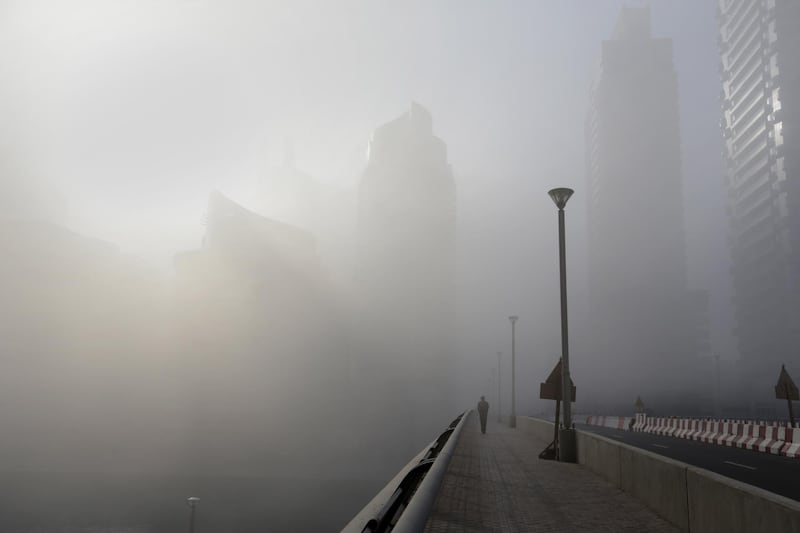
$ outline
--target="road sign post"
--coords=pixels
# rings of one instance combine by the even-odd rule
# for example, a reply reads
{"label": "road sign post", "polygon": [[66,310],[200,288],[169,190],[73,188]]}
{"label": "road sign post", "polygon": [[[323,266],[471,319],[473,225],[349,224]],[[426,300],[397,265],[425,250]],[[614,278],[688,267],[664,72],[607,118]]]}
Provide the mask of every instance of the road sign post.
{"label": "road sign post", "polygon": [[634,406],[635,406],[637,414],[638,413],[643,413],[644,411],[644,404],[640,396],[637,396],[637,398]]}
{"label": "road sign post", "polygon": [[792,401],[800,401],[800,392],[786,370],[783,364],[779,377],[779,379],[775,387],[776,399],[786,399],[787,401],[790,420],[791,424],[794,428],[795,422],[793,411]]}
{"label": "road sign post", "polygon": [[[558,453],[559,437],[558,439],[560,407],[562,399],[562,376],[561,367],[562,369],[561,358],[549,375],[545,382],[540,383],[540,399],[556,400],[556,412],[554,428],[554,440],[548,448],[551,448]],[[570,378],[571,392],[571,401],[574,402],[576,397],[576,388]],[[544,459],[547,449],[539,455]]]}

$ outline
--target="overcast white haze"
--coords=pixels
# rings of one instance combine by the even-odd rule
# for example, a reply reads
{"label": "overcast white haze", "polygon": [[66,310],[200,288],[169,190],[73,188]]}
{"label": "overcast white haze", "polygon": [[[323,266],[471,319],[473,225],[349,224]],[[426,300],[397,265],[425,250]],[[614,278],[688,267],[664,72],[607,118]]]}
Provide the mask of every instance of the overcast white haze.
{"label": "overcast white haze", "polygon": [[[547,210],[545,190],[556,184],[580,188],[583,183],[583,128],[589,88],[601,41],[609,36],[621,5],[647,5],[643,2],[587,1],[563,2],[305,2],[71,2],[5,1],[2,5],[2,140],[11,163],[30,179],[54,189],[60,219],[78,232],[104,239],[159,266],[169,265],[173,252],[196,245],[207,191],[214,186],[246,206],[269,167],[281,161],[285,139],[292,139],[299,166],[317,179],[352,188],[364,166],[367,140],[375,126],[397,115],[414,99],[433,111],[437,135],[445,141],[463,200],[462,215],[498,203],[490,223],[516,247],[486,251],[483,259],[508,269],[522,253],[531,213]],[[724,284],[713,279],[727,272],[718,128],[718,75],[713,2],[651,1],[654,35],[672,38],[679,79],[690,273],[695,284],[715,283],[712,299],[728,302]],[[724,357],[733,348],[716,326],[715,338]],[[581,232],[574,232],[575,254],[581,253]],[[573,226],[579,228],[583,214],[575,208]]]}
{"label": "overcast white haze", "polygon": [[[330,418],[315,435],[312,405],[295,415],[291,385],[266,377],[276,396],[258,396],[273,415],[259,411],[242,389],[259,388],[249,368],[257,336],[240,323],[252,319],[253,307],[234,309],[239,324],[225,322],[225,307],[204,315],[176,273],[176,255],[202,248],[210,193],[214,190],[259,215],[300,227],[316,236],[323,272],[314,276],[330,309],[317,317],[299,303],[275,329],[277,344],[293,355],[299,373],[320,367],[309,351],[343,371],[342,382],[333,386],[322,377],[311,402],[342,401],[347,415],[360,416],[361,397],[346,396],[360,385],[351,354],[380,345],[388,340],[358,335],[360,300],[349,291],[356,283],[356,204],[372,132],[418,103],[432,114],[434,134],[445,143],[457,193],[456,269],[454,274],[457,351],[452,371],[452,416],[472,406],[482,393],[492,402],[497,351],[510,353],[508,315],[518,314],[518,410],[535,414],[551,407],[538,400],[538,386],[557,358],[560,347],[556,211],[546,191],[562,185],[576,190],[566,212],[572,332],[579,339],[586,299],[585,119],[602,40],[610,38],[621,7],[646,3],[610,0],[556,1],[277,1],[74,1],[0,0],[0,204],[4,218],[47,220],[87,238],[112,244],[149,293],[128,286],[102,298],[127,298],[118,322],[103,331],[106,347],[138,340],[97,367],[82,350],[99,349],[85,333],[69,345],[70,357],[82,361],[75,375],[97,368],[97,398],[88,393],[75,416],[94,417],[122,367],[139,376],[159,374],[152,398],[133,401],[132,415],[148,431],[195,411],[189,388],[205,386],[228,405],[219,412],[248,424],[267,425],[313,455],[342,430]],[[672,38],[679,89],[689,286],[709,291],[710,352],[735,360],[721,151],[717,27],[712,0],[656,0],[649,2],[654,36]],[[409,458],[450,421],[445,418],[415,425],[415,436],[387,454],[369,456],[384,470],[358,471],[357,444],[338,446],[335,460],[354,464],[346,477],[368,480],[343,515],[330,514],[334,522],[354,513]],[[269,182],[284,169],[287,150],[293,152],[296,170],[314,179],[339,206],[330,218],[337,223],[321,229],[315,206],[269,196]],[[53,304],[46,293],[28,294],[7,290],[0,301],[6,315],[24,297],[60,316],[83,304],[78,289]],[[594,367],[587,340],[578,340],[571,360],[579,397]],[[224,440],[197,453],[219,473],[248,471],[247,461],[213,455],[228,444]],[[185,430],[148,451],[163,458],[204,433],[186,421]],[[214,347],[234,346],[240,363],[210,363]],[[387,402],[386,407],[394,421],[418,416],[407,404]],[[310,317],[313,339],[290,340],[307,334],[292,316]],[[200,364],[191,380],[175,385],[184,368],[193,367],[196,350]],[[113,417],[97,414],[99,422],[85,430],[101,433]],[[257,431],[229,430],[240,439],[268,438]],[[183,482],[174,492],[178,502],[195,488]],[[219,336],[194,334],[210,324],[220,328]],[[140,456],[120,452],[134,469]],[[48,423],[42,422],[36,438],[48,438]],[[4,352],[10,369],[25,366]],[[254,452],[250,457],[268,464],[275,459]],[[256,360],[252,372],[274,372]],[[43,364],[63,368],[52,353]],[[41,451],[41,465],[59,461]],[[332,467],[324,476],[340,479],[343,473]],[[29,368],[19,374],[38,380]],[[358,441],[370,442],[367,430]]]}

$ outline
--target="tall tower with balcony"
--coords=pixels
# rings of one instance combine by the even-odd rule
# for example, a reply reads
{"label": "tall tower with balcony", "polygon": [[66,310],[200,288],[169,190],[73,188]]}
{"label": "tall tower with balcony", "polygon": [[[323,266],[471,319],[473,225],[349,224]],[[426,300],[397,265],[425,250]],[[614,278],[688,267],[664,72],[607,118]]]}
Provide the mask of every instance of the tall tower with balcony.
{"label": "tall tower with balcony", "polygon": [[768,399],[780,362],[800,361],[800,53],[800,3],[792,0],[718,0],[722,115],[721,125],[724,139],[725,178],[728,194],[737,335],[743,373],[750,388],[750,400]]}

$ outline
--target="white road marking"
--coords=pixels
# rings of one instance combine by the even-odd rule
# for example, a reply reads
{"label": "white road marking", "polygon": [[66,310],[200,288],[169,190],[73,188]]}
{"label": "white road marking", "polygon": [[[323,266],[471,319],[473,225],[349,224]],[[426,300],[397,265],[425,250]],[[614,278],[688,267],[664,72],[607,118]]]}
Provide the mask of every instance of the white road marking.
{"label": "white road marking", "polygon": [[669,448],[669,446],[657,444],[653,444],[651,445],[657,447],[667,449]]}
{"label": "white road marking", "polygon": [[724,461],[724,463],[725,463],[736,466],[752,470],[757,470],[757,468],[755,467],[750,466],[737,463],[729,461]]}

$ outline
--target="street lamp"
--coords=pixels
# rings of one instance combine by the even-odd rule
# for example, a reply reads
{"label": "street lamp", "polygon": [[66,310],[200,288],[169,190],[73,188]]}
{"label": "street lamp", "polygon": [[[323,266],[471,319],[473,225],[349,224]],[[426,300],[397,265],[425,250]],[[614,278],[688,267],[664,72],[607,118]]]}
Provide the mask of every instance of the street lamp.
{"label": "street lamp", "polygon": [[498,418],[498,422],[501,422],[501,397],[502,399],[501,390],[501,364],[502,352],[497,351],[498,367],[498,402],[497,406]]}
{"label": "street lamp", "polygon": [[511,412],[509,422],[510,428],[516,428],[515,392],[515,324],[518,319],[518,316],[510,316],[509,319],[511,323],[512,339],[512,369],[511,392]]}
{"label": "street lamp", "polygon": [[194,533],[194,525],[195,509],[196,505],[201,499],[197,497],[190,497],[186,499],[190,509],[190,516],[189,533]]}
{"label": "street lamp", "polygon": [[564,209],[574,190],[567,188],[556,188],[548,192],[558,209],[559,260],[560,266],[561,331],[562,343],[562,379],[561,394],[563,405],[563,428],[559,432],[559,460],[566,462],[576,462],[576,441],[571,419],[571,383],[569,367],[568,332],[567,305],[566,278],[565,229]]}
{"label": "street lamp", "polygon": [[715,394],[715,416],[719,419],[721,416],[721,403],[720,398],[721,394],[720,381],[720,366],[719,368],[720,355],[715,353],[714,357],[715,361],[715,388],[714,386]]}

